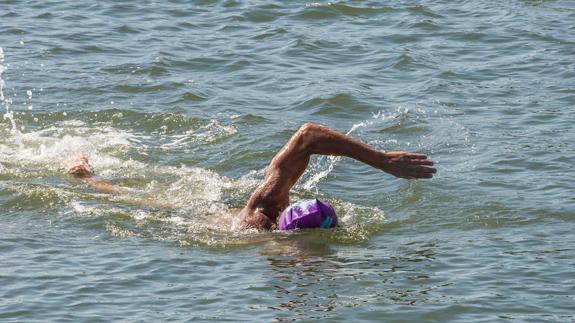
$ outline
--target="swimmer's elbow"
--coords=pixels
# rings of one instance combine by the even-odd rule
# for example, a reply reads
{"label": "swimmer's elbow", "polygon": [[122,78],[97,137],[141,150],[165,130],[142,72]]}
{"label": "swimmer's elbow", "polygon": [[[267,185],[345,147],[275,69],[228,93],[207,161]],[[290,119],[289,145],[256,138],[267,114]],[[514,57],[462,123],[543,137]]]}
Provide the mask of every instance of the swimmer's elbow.
{"label": "swimmer's elbow", "polygon": [[298,133],[300,133],[305,136],[313,135],[314,134],[322,129],[323,127],[317,124],[309,122],[305,123],[299,128]]}
{"label": "swimmer's elbow", "polygon": [[295,135],[299,148],[310,153],[313,153],[315,145],[319,136],[323,129],[323,127],[317,124],[311,123],[304,123],[298,130]]}

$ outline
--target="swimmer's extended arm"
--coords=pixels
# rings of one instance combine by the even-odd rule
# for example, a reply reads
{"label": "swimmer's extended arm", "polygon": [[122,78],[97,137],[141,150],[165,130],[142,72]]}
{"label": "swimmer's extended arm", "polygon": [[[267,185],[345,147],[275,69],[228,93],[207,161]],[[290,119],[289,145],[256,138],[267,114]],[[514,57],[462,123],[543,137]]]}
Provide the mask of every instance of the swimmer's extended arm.
{"label": "swimmer's extended arm", "polygon": [[[100,192],[112,194],[126,194],[131,191],[127,188],[116,185],[105,179],[95,178],[95,174],[88,160],[87,156],[80,154],[67,157],[67,158],[62,161],[62,166],[68,174],[88,185]],[[151,194],[148,196],[127,196],[127,198],[123,199],[124,202],[152,208],[165,208],[169,209],[174,207],[171,203],[157,198]]]}
{"label": "swimmer's extended arm", "polygon": [[240,214],[240,228],[273,229],[277,218],[281,211],[289,204],[289,191],[306,169],[311,155],[315,154],[341,156],[349,157],[391,174],[397,177],[409,179],[432,178],[436,170],[433,166],[433,162],[427,159],[425,154],[402,152],[387,152],[379,151],[366,144],[341,133],[319,125],[308,123],[301,127],[275,156],[268,167],[264,181],[251,196]]}
{"label": "swimmer's extended arm", "polygon": [[87,184],[91,186],[95,189],[102,192],[107,193],[116,194],[121,193],[121,190],[108,181],[94,178],[94,172],[92,168],[88,162],[88,158],[84,155],[74,155],[65,159],[62,164],[67,173]]}

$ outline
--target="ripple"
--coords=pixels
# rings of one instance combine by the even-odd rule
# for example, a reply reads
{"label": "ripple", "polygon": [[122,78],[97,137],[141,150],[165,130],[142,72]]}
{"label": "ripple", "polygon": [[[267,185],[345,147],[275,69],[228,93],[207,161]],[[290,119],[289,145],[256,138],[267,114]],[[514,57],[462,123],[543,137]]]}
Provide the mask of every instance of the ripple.
{"label": "ripple", "polygon": [[423,69],[427,69],[431,67],[429,63],[422,59],[415,59],[410,53],[404,52],[399,55],[396,59],[396,62],[392,65],[395,69],[408,71],[413,70],[417,70],[419,71]]}
{"label": "ripple", "polygon": [[184,69],[190,71],[195,71],[193,70],[202,71],[218,70],[223,69],[229,64],[234,64],[231,60],[225,58],[217,57],[193,57],[188,59],[182,60],[176,60],[170,61],[170,65],[174,67]]}
{"label": "ripple", "polygon": [[257,23],[267,23],[272,22],[280,18],[285,15],[283,13],[277,10],[274,10],[257,8],[256,9],[252,9],[241,14],[241,20],[243,21]]}
{"label": "ripple", "polygon": [[138,93],[158,92],[180,88],[185,86],[185,84],[178,82],[167,82],[160,84],[123,84],[114,86],[114,90],[116,90],[120,92],[133,94]]}
{"label": "ripple", "polygon": [[171,17],[178,18],[185,18],[190,17],[194,15],[194,11],[192,10],[172,9],[171,9],[164,10],[164,12]]}
{"label": "ripple", "polygon": [[413,6],[409,6],[407,7],[407,11],[413,14],[420,15],[432,18],[443,18],[443,16],[436,13],[428,7],[421,5],[417,5]]}
{"label": "ripple", "polygon": [[137,64],[131,63],[127,63],[119,65],[107,66],[101,68],[102,71],[110,73],[119,74],[134,74],[136,75],[147,74],[151,76],[157,76],[164,75],[168,73],[168,69],[165,63],[159,62],[155,62],[151,63]]}
{"label": "ripple", "polygon": [[125,33],[132,34],[140,33],[141,31],[136,28],[131,27],[127,25],[123,25],[119,27],[116,27],[115,29],[116,31],[123,34]]}
{"label": "ripple", "polygon": [[7,12],[1,15],[1,17],[8,18],[18,17],[19,16],[16,12],[10,11]]}
{"label": "ripple", "polygon": [[332,8],[330,4],[322,5],[319,4],[315,5],[316,4],[308,6],[302,10],[291,16],[292,18],[300,20],[316,20],[333,19],[340,16],[340,12]]}
{"label": "ripple", "polygon": [[198,102],[207,100],[207,98],[201,95],[193,93],[194,92],[187,91],[182,95],[182,99],[189,101]]}
{"label": "ripple", "polygon": [[[369,111],[371,106],[363,102],[353,95],[349,93],[337,93],[325,98],[316,97],[309,99],[294,106],[295,109],[310,110],[314,110],[313,115],[331,115],[335,117],[339,115],[342,117],[348,116],[351,114]],[[354,106],[354,111],[348,111],[349,106]]]}
{"label": "ripple", "polygon": [[276,28],[272,30],[268,30],[263,33],[257,35],[253,37],[254,39],[261,40],[279,35],[286,34],[287,32],[287,30],[283,28],[279,27],[281,28]]}
{"label": "ripple", "polygon": [[51,56],[65,55],[80,54],[81,52],[82,51],[72,48],[67,48],[59,46],[55,46],[44,50],[44,53]]}
{"label": "ripple", "polygon": [[421,20],[417,22],[412,24],[411,27],[429,31],[436,31],[442,29],[442,25],[432,20],[425,19],[427,20]]}
{"label": "ripple", "polygon": [[52,14],[53,13],[47,12],[40,14],[34,17],[34,18],[39,19],[51,19],[56,17]]}
{"label": "ripple", "polygon": [[67,15],[62,17],[63,20],[68,21],[76,21],[80,22],[80,21],[84,22],[89,21],[90,18],[88,16],[77,14],[70,14],[72,15]]}
{"label": "ripple", "polygon": [[25,35],[29,33],[29,32],[23,29],[17,28],[7,28],[3,33],[7,35]]}
{"label": "ripple", "polygon": [[344,15],[357,16],[375,16],[396,11],[394,8],[387,6],[358,7],[349,5],[342,3],[335,3],[329,6],[339,11]]}

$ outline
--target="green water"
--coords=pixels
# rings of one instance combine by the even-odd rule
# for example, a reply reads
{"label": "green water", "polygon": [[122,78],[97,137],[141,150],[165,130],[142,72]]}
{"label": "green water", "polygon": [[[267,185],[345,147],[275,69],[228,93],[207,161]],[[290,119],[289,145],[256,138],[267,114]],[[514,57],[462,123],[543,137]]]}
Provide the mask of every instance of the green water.
{"label": "green water", "polygon": [[[299,2],[277,1],[106,1],[95,2],[0,0],[0,83],[2,120],[0,129],[0,322],[101,322],[291,321],[358,322],[575,322],[575,185],[570,178],[574,169],[575,143],[575,3],[571,1],[395,1]],[[424,152],[437,163],[438,175],[431,181],[409,181],[393,178],[352,160],[314,157],[308,170],[292,191],[292,199],[321,197],[334,204],[342,225],[339,229],[276,233],[233,232],[228,225],[232,214],[258,185],[272,156],[305,121],[324,124],[382,149]],[[126,188],[128,193],[118,196],[99,193],[63,174],[59,162],[71,153],[86,153],[100,176]]]}

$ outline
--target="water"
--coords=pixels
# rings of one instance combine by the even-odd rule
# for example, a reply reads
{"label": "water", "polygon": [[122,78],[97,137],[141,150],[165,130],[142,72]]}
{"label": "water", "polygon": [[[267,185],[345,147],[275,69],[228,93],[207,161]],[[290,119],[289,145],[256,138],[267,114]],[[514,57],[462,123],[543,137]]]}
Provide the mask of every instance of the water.
{"label": "water", "polygon": [[[93,3],[13,0],[0,2],[0,89],[3,119],[0,125],[0,318],[3,322],[88,321],[237,321],[414,322],[575,321],[574,185],[570,178],[574,169],[575,45],[575,4],[571,1],[457,1],[332,2],[238,1],[102,1]],[[292,193],[293,199],[319,197],[332,201],[344,225],[338,229],[286,234],[230,231],[230,214],[240,207],[263,177],[265,166],[298,126],[309,121],[327,125],[383,149],[425,152],[437,162],[438,176],[431,181],[407,181],[393,178],[348,159],[316,157]],[[88,153],[97,173],[128,189],[121,197],[99,193],[62,174],[59,163],[68,153]]]}

